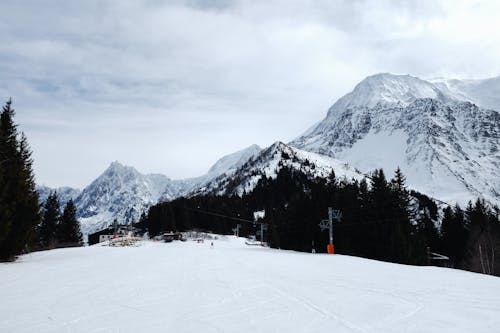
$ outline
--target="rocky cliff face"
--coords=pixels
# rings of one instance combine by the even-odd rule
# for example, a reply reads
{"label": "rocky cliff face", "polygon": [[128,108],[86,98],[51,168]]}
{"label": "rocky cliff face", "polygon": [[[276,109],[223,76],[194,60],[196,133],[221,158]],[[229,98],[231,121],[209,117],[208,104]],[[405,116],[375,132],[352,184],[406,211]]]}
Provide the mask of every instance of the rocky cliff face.
{"label": "rocky cliff face", "polygon": [[380,74],[366,79],[356,86],[352,92],[343,97],[330,108],[326,117],[315,128],[293,141],[291,145],[301,149],[331,156],[345,161],[364,172],[381,167],[390,173],[399,166],[408,177],[408,184],[417,190],[443,200],[463,202],[476,197],[483,197],[493,203],[500,203],[500,154],[498,148],[500,141],[500,115],[497,111],[480,107],[467,100],[459,100],[456,95],[440,89],[432,83],[409,76],[401,76],[386,74]]}

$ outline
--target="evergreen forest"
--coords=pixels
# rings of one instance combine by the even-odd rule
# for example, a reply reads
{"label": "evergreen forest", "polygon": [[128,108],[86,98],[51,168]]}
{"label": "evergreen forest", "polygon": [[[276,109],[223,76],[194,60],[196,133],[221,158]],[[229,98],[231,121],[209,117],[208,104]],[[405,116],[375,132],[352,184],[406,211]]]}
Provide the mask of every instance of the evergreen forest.
{"label": "evergreen forest", "polygon": [[[491,208],[480,199],[464,208],[457,206],[452,207],[436,201],[420,193],[407,190],[404,176],[398,168],[389,180],[382,170],[376,170],[368,177],[359,182],[355,180],[337,179],[333,173],[326,179],[320,178],[312,179],[301,172],[283,167],[275,179],[263,177],[252,192],[240,196],[227,196],[205,195],[160,203],[150,208],[147,214],[143,214],[137,226],[147,230],[152,237],[166,231],[182,231],[194,229],[223,234],[232,234],[236,225],[240,224],[240,236],[256,236],[260,240],[260,227],[263,223],[267,228],[262,239],[274,248],[310,252],[325,252],[329,239],[328,233],[318,227],[320,221],[328,218],[328,206],[341,211],[343,217],[333,225],[335,253],[350,255],[396,263],[418,265],[436,264],[490,274],[500,275],[500,228],[498,207]],[[433,260],[433,252],[446,256],[450,260],[438,261]],[[254,212],[265,210],[264,218],[254,221]]]}

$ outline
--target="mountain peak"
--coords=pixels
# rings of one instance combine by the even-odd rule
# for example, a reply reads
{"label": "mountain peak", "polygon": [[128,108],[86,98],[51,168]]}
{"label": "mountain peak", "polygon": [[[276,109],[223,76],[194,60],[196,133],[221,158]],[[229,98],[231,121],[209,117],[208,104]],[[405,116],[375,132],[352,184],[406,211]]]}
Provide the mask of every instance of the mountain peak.
{"label": "mountain peak", "polygon": [[115,161],[111,162],[108,168],[122,168],[126,166],[124,165],[118,161],[116,159]]}
{"label": "mountain peak", "polygon": [[330,108],[328,115],[331,116],[347,109],[358,108],[372,108],[378,105],[387,106],[407,106],[416,99],[425,98],[432,98],[447,102],[452,99],[448,96],[444,95],[436,86],[429,82],[409,75],[398,75],[387,73],[380,73],[367,77],[355,86],[354,90],[341,98]]}
{"label": "mountain peak", "polygon": [[116,173],[122,174],[125,173],[130,173],[139,174],[139,173],[135,168],[131,166],[127,166],[123,164],[118,161],[113,161],[104,172],[103,174]]}
{"label": "mountain peak", "polygon": [[273,154],[277,152],[283,153],[283,152],[287,153],[287,154],[292,152],[293,151],[292,147],[287,144],[286,144],[281,141],[277,141],[274,143],[266,149],[264,150],[268,153],[272,153]]}
{"label": "mountain peak", "polygon": [[303,151],[290,146],[278,140],[270,146],[263,149],[231,174],[225,174],[210,181],[204,187],[195,189],[190,195],[206,194],[227,195],[236,195],[240,196],[253,190],[261,178],[276,178],[280,170],[284,167],[290,168],[299,171],[312,178],[326,178],[334,168],[336,175],[349,179],[354,178],[360,180],[364,177],[345,163],[326,156],[323,156],[310,152]]}
{"label": "mountain peak", "polygon": [[284,148],[289,147],[288,145],[281,141],[277,141],[273,143],[269,148],[274,149],[286,149]]}
{"label": "mountain peak", "polygon": [[365,173],[377,168],[383,168],[389,173],[399,165],[407,177],[409,185],[420,191],[445,200],[465,202],[469,199],[479,196],[496,203],[500,200],[498,177],[494,176],[498,166],[498,151],[499,115],[497,111],[480,108],[475,105],[495,104],[499,100],[493,92],[498,92],[500,85],[495,79],[475,81],[444,80],[427,81],[408,75],[396,75],[384,73],[367,77],[356,86],[354,90],[337,101],[330,109],[326,117],[314,128],[292,142],[292,146],[309,151],[327,155],[348,161]]}
{"label": "mountain peak", "polygon": [[262,150],[262,148],[255,144],[254,144],[246,148],[231,154],[225,156],[221,158],[209,169],[208,174],[211,175],[219,175],[233,170],[237,168],[243,164],[251,157]]}

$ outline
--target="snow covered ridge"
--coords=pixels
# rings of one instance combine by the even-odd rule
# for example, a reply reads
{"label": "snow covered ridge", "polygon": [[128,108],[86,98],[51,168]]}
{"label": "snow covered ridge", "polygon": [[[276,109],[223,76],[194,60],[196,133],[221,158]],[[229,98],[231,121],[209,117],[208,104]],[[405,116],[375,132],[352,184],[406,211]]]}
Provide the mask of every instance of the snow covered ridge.
{"label": "snow covered ridge", "polygon": [[468,100],[482,107],[496,110],[500,110],[500,77],[495,77],[493,78],[478,80],[463,80],[445,79],[443,78],[430,80],[436,87],[459,100]]}
{"label": "snow covered ridge", "polygon": [[41,203],[45,202],[49,195],[52,191],[56,191],[58,196],[59,201],[64,205],[68,201],[71,199],[75,200],[82,191],[79,189],[68,187],[51,188],[43,185],[35,187],[39,196],[39,200]]}
{"label": "snow covered ridge", "polygon": [[261,153],[253,156],[248,161],[232,174],[224,174],[208,183],[207,185],[190,193],[191,196],[207,194],[224,195],[236,195],[241,196],[245,193],[251,192],[262,177],[271,178],[276,178],[279,171],[284,167],[288,167],[301,172],[313,178],[327,178],[333,170],[337,178],[345,178],[349,180],[355,179],[360,180],[365,177],[360,172],[351,167],[346,163],[324,155],[308,152],[292,147],[281,142],[277,142],[269,147],[261,151]]}
{"label": "snow covered ridge", "polygon": [[[130,223],[134,220],[138,221],[141,213],[145,211],[152,205],[165,200],[171,200],[187,194],[194,189],[204,185],[222,174],[231,174],[252,156],[262,150],[256,144],[226,156],[217,161],[207,174],[200,177],[180,180],[173,180],[161,174],[142,174],[132,167],[123,165],[115,161],[97,178],[89,185],[82,190],[65,187],[56,189],[62,206],[70,199],[74,199],[83,234],[87,234],[105,228],[111,224],[115,218],[121,223]],[[45,201],[51,189],[45,186],[37,186],[41,202]]]}
{"label": "snow covered ridge", "polygon": [[[481,196],[493,204],[500,204],[500,112],[475,105],[495,105],[494,98],[488,98],[495,87],[500,88],[499,78],[477,82],[474,87],[488,87],[483,95],[471,88],[464,88],[456,82],[445,90],[442,83],[434,83],[406,75],[379,74],[367,78],[357,85],[354,90],[337,101],[329,110],[326,117],[314,128],[289,144],[295,147],[344,160],[363,172],[368,172],[376,168],[383,168],[388,175],[399,166],[407,177],[409,187],[445,201],[463,203]],[[500,97],[500,89],[495,94]]]}

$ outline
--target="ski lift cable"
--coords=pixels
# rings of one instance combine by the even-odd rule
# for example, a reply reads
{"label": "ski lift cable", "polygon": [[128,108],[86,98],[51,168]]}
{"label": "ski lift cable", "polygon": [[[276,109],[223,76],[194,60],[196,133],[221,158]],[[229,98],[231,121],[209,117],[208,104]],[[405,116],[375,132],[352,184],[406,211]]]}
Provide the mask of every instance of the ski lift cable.
{"label": "ski lift cable", "polygon": [[[203,210],[198,208],[198,209],[187,207],[187,209],[193,211],[210,215],[229,219],[246,223],[255,224],[259,224],[270,225],[269,223],[254,221],[236,217],[227,215],[220,213]],[[399,221],[398,219],[390,218],[385,218],[380,220],[374,221],[345,223],[345,222],[336,223],[335,226],[337,227],[348,226],[352,226],[372,224],[385,224]]]}
{"label": "ski lift cable", "polygon": [[[394,219],[387,218],[380,220],[376,221],[362,222],[355,222],[351,223],[339,222],[334,224],[334,228],[341,227],[360,226],[377,224],[380,225],[385,225],[389,223],[394,223],[400,221],[398,219]],[[301,231],[305,229],[304,228],[303,226],[295,226],[293,227],[287,226],[287,231],[289,232],[293,232],[299,230]]]}
{"label": "ski lift cable", "polygon": [[261,224],[268,225],[268,223],[261,222],[248,220],[219,213],[207,211],[201,209],[197,209],[191,208],[188,207],[187,209],[189,210],[198,212],[214,216],[221,217],[242,222],[253,224]]}
{"label": "ski lift cable", "polygon": [[431,258],[433,260],[448,260],[451,259],[447,256],[433,252],[430,252]]}

